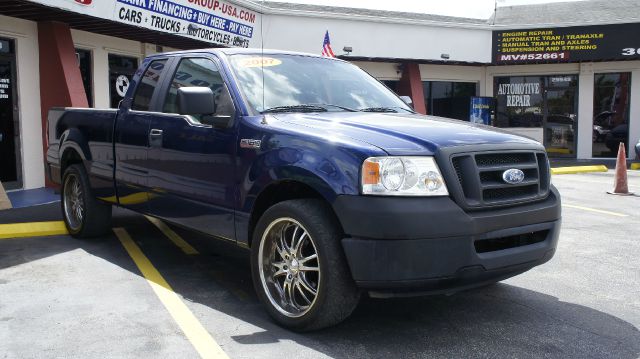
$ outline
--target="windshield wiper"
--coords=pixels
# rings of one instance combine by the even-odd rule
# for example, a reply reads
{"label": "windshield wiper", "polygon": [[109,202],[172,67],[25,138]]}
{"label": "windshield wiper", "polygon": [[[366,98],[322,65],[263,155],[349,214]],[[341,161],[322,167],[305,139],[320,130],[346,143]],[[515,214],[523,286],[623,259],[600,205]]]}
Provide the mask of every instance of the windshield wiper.
{"label": "windshield wiper", "polygon": [[268,113],[289,112],[327,112],[328,110],[324,107],[317,105],[298,104],[300,105],[278,106],[274,107],[261,111],[261,113]]}
{"label": "windshield wiper", "polygon": [[372,112],[391,113],[397,113],[398,111],[392,108],[388,107],[369,107],[367,108],[359,109],[359,111],[364,112]]}
{"label": "windshield wiper", "polygon": [[321,106],[326,106],[338,108],[349,112],[355,112],[359,111],[348,107],[332,104],[319,103],[317,104],[312,104],[310,105]]}
{"label": "windshield wiper", "polygon": [[326,107],[332,107],[344,110],[350,112],[357,112],[357,110],[347,107],[338,105],[321,103],[313,103],[311,104],[303,104],[284,106],[279,106],[270,108],[263,111],[260,113],[277,112],[324,112],[328,111]]}

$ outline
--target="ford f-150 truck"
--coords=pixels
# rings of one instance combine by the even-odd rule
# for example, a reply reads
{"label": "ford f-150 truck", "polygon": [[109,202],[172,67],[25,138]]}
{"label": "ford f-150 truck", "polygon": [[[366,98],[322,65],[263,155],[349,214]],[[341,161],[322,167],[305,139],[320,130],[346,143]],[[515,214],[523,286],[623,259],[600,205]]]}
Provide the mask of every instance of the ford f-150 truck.
{"label": "ford f-150 truck", "polygon": [[215,49],[158,54],[146,58],[136,73],[117,111],[71,108],[50,110],[48,126],[49,138],[46,169],[51,180],[61,185],[62,211],[67,228],[74,237],[102,236],[110,229],[111,205],[117,205],[219,238],[249,249],[255,290],[271,316],[282,325],[297,330],[311,330],[339,323],[353,311],[362,293],[380,297],[450,293],[499,281],[523,272],[552,259],[557,245],[561,218],[560,196],[550,181],[550,168],[545,150],[538,142],[487,126],[416,114],[408,103],[361,69],[347,61],[297,53],[240,49]]}

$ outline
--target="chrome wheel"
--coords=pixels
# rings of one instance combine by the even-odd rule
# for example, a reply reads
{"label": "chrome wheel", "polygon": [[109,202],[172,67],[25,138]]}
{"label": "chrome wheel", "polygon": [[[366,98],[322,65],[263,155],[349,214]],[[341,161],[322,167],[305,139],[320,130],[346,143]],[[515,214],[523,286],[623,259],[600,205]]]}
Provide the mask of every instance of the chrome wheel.
{"label": "chrome wheel", "polygon": [[69,174],[66,179],[63,190],[64,196],[63,201],[65,216],[67,223],[72,230],[76,231],[80,229],[82,225],[85,212],[84,207],[83,193],[80,181],[77,175],[73,174]]}
{"label": "chrome wheel", "polygon": [[297,221],[291,218],[278,218],[269,224],[262,237],[259,248],[258,259],[258,268],[262,286],[270,302],[279,312],[288,317],[301,317],[311,309],[317,298],[320,287],[320,265],[315,244],[308,231]]}

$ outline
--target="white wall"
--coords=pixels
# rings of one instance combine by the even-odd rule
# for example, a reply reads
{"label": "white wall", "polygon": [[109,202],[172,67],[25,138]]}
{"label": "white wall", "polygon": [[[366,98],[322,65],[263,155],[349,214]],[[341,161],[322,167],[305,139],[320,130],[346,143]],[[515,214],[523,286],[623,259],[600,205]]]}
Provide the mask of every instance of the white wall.
{"label": "white wall", "polygon": [[394,23],[371,19],[367,20],[314,17],[294,15],[270,15],[264,17],[264,48],[289,50],[320,54],[325,32],[330,31],[332,48],[337,55],[342,55],[344,45],[353,47],[352,56],[407,59],[440,60],[443,53],[449,54],[450,61],[491,62],[491,31],[481,28],[464,28],[428,25],[421,23]]}
{"label": "white wall", "polygon": [[358,66],[366,71],[371,75],[380,80],[399,80],[401,76],[401,72],[399,69],[400,63],[378,62],[352,61],[350,61],[354,64]]}
{"label": "white wall", "polygon": [[17,64],[17,81],[19,116],[19,126],[21,147],[22,171],[23,185],[25,189],[44,187],[44,163],[42,145],[42,127],[40,107],[39,58],[37,34],[37,24],[34,22],[0,15],[0,36],[14,40],[15,44]]}

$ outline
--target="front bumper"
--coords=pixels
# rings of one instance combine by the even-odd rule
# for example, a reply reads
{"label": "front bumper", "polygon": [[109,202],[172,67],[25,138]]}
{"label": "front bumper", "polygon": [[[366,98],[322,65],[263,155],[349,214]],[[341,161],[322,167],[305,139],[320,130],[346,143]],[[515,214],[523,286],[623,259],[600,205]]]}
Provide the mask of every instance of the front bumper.
{"label": "front bumper", "polygon": [[354,280],[359,287],[374,291],[399,294],[452,292],[501,280],[523,272],[551,259],[556,249],[559,234],[561,213],[560,198],[556,189],[552,188],[548,197],[543,201],[506,208],[471,212],[465,212],[448,197],[428,198],[407,198],[352,196],[339,196],[333,206],[348,237],[341,241]]}

